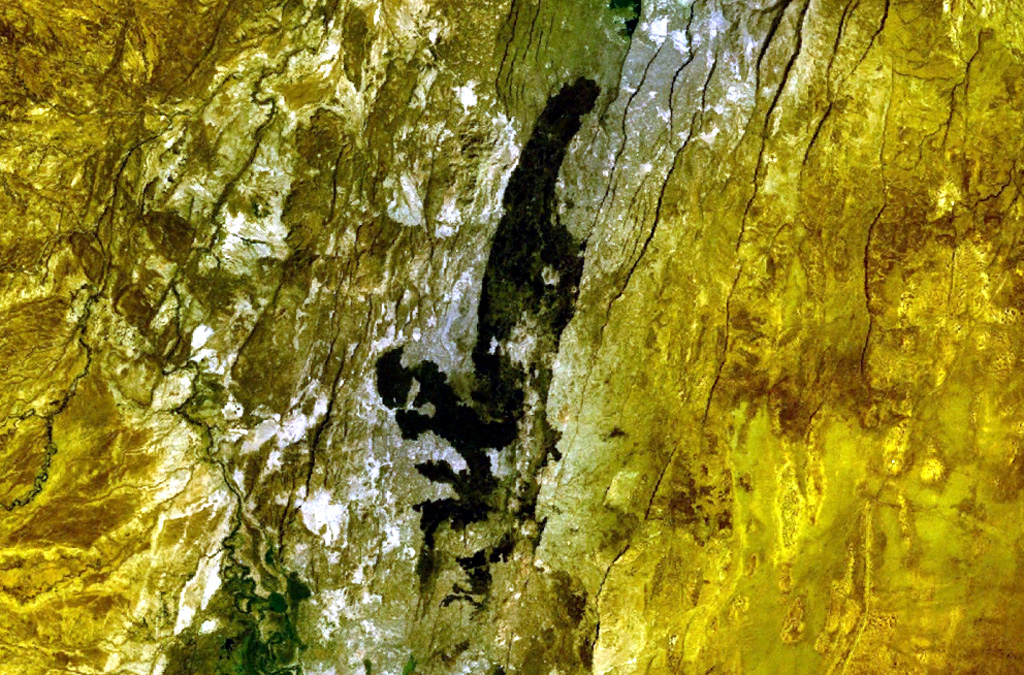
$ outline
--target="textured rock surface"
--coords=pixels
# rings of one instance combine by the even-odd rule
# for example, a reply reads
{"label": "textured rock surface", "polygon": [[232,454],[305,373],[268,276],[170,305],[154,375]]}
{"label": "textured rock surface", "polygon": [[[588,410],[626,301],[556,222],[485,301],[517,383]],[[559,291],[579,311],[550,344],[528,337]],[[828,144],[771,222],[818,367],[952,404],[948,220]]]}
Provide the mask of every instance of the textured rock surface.
{"label": "textured rock surface", "polygon": [[1021,673],[1024,489],[1024,267],[1020,156],[1024,146],[1024,7],[1015,1],[781,0],[777,2],[308,0],[13,0],[0,6],[0,447],[0,673],[332,673],[601,673]]}

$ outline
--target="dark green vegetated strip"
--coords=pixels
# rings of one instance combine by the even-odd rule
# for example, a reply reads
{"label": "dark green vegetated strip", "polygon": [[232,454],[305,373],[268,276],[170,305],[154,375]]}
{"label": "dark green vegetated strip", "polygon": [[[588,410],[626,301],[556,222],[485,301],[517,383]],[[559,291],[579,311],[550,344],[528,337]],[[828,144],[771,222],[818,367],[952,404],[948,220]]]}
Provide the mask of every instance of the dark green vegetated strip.
{"label": "dark green vegetated strip", "polygon": [[[221,585],[206,609],[197,615],[191,628],[178,637],[168,651],[167,675],[300,675],[303,669],[295,663],[300,651],[305,648],[296,628],[297,613],[300,603],[312,596],[311,590],[293,571],[285,575],[284,593],[272,587],[280,584],[276,577],[283,574],[276,564],[275,557],[268,552],[263,561],[274,573],[263,576],[271,588],[261,591],[251,573],[250,567],[240,560],[238,552],[248,541],[242,530],[241,518],[236,515],[233,529],[223,542],[225,554],[220,571]],[[214,619],[218,625],[211,633],[201,634],[194,628],[207,619]]]}
{"label": "dark green vegetated strip", "polygon": [[[294,586],[286,596],[274,591],[265,598],[257,593],[256,585],[247,569],[233,561],[226,561],[222,569],[223,583],[203,616],[209,615],[218,621],[217,629],[208,634],[197,634],[193,628],[181,636],[169,653],[168,675],[190,675],[198,673],[213,675],[298,675],[302,669],[294,663],[299,651],[305,647],[298,634],[294,623],[298,602],[309,597],[309,590],[293,575],[289,577],[289,586]],[[195,624],[201,623],[198,616]]]}
{"label": "dark green vegetated strip", "polygon": [[92,306],[99,294],[94,292],[86,301],[83,314],[77,326],[79,345],[83,348],[86,359],[86,363],[82,371],[75,376],[69,388],[58,402],[55,410],[43,417],[32,410],[16,419],[20,422],[33,417],[41,417],[45,420],[46,430],[46,439],[45,452],[42,463],[33,480],[33,484],[26,494],[7,503],[0,502],[0,506],[9,512],[32,503],[42,491],[49,478],[49,471],[58,449],[53,439],[54,418],[66,410],[77,391],[79,383],[89,374],[92,363],[92,349],[84,340],[86,325],[90,316]]}

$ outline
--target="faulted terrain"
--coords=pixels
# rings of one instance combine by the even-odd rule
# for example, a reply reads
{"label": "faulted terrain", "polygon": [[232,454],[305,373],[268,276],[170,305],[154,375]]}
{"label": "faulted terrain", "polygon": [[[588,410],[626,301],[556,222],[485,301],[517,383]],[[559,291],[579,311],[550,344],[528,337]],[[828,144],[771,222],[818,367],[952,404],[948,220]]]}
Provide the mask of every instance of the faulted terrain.
{"label": "faulted terrain", "polygon": [[1016,673],[1024,670],[1024,610],[1012,599],[1024,591],[1024,376],[1021,154],[1024,149],[1024,6],[1014,0],[922,2],[887,0],[676,1],[12,0],[0,7],[0,438],[0,673],[589,673]]}

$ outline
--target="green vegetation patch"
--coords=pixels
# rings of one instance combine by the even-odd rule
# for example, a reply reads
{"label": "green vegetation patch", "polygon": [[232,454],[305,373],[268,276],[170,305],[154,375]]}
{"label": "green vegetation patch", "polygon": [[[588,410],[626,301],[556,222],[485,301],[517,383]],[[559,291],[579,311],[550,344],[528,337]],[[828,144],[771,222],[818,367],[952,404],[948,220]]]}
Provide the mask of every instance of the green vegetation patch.
{"label": "green vegetation patch", "polygon": [[[261,592],[247,567],[234,556],[241,537],[236,530],[225,542],[226,555],[221,570],[222,583],[206,610],[193,622],[194,626],[182,634],[169,650],[167,675],[193,675],[199,673],[211,675],[299,675],[303,670],[295,663],[299,652],[305,647],[296,628],[297,611],[301,602],[311,597],[311,589],[293,572],[286,576],[284,593],[274,590]],[[215,621],[215,629],[201,634],[195,627],[211,619]]]}

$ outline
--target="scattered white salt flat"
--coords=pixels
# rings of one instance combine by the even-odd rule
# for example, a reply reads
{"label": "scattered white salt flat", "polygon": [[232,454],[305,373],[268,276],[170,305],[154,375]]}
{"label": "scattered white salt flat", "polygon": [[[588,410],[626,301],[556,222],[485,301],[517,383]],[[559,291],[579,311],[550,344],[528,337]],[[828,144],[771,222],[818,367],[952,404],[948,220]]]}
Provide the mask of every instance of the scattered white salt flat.
{"label": "scattered white salt flat", "polygon": [[184,370],[175,371],[163,377],[158,384],[153,394],[152,408],[156,410],[171,410],[183,404],[192,393],[194,376],[193,370]]}
{"label": "scattered white salt flat", "polygon": [[461,219],[461,213],[457,206],[457,194],[455,190],[449,190],[444,199],[436,219],[448,225],[456,225]]}
{"label": "scattered white salt flat", "polygon": [[402,543],[403,538],[401,529],[392,521],[385,522],[385,537],[382,546],[382,552],[386,553],[399,547]]}
{"label": "scattered white salt flat", "polygon": [[226,213],[224,228],[227,233],[243,241],[232,245],[237,246],[242,244],[259,245],[266,249],[264,255],[283,259],[287,257],[289,250],[286,240],[289,230],[282,224],[280,206],[274,199],[270,206],[272,210],[265,215],[251,218],[241,214]]}
{"label": "scattered white salt flat", "polygon": [[713,127],[710,131],[706,132],[700,134],[700,137],[706,144],[711,145],[719,134],[721,130],[717,127]]}
{"label": "scattered white salt flat", "polygon": [[331,494],[323,489],[318,489],[299,506],[305,526],[312,532],[321,535],[328,545],[333,545],[341,535],[347,525],[348,517],[348,510],[345,504],[333,502]]}
{"label": "scattered white salt flat", "polygon": [[202,347],[213,334],[214,332],[211,327],[204,325],[199,325],[193,332],[191,339],[191,346],[193,350],[197,350]]}
{"label": "scattered white salt flat", "polygon": [[423,199],[420,195],[415,180],[408,174],[403,174],[399,179],[399,185],[395,188],[394,181],[389,178],[386,183],[390,182],[394,188],[393,196],[387,207],[388,216],[397,222],[410,227],[420,225],[424,221],[423,210]]}
{"label": "scattered white salt flat", "polygon": [[274,414],[265,418],[257,425],[246,433],[242,446],[242,453],[248,453],[255,452],[270,440],[274,439],[278,449],[282,449],[305,438],[311,429],[315,427],[327,410],[328,398],[326,394],[320,393],[317,398],[312,415],[306,415],[301,410],[293,408],[284,418],[279,414]]}
{"label": "scattered white salt flat", "polygon": [[517,163],[522,149],[516,142],[516,131],[511,119],[500,113],[491,118],[497,133],[495,148],[490,160],[482,165],[479,186],[475,193],[470,216],[483,222],[495,216],[501,216],[503,196],[512,172]]}
{"label": "scattered white salt flat", "polygon": [[204,370],[223,376],[227,374],[230,357],[226,358],[216,351],[209,348],[204,348],[194,354],[192,360],[204,368]]}
{"label": "scattered white salt flat", "polygon": [[456,93],[461,104],[464,110],[468,110],[476,105],[478,101],[478,98],[474,90],[476,83],[470,80],[466,85],[456,88]]}
{"label": "scattered white salt flat", "polygon": [[684,31],[677,30],[672,32],[668,35],[672,39],[673,46],[677,51],[684,55],[690,55],[691,49],[690,40]]}
{"label": "scattered white salt flat", "polygon": [[219,573],[221,552],[213,556],[201,558],[195,574],[183,588],[179,598],[179,608],[174,630],[176,636],[191,625],[198,610],[205,609],[221,584]]}
{"label": "scattered white salt flat", "polygon": [[656,44],[660,45],[664,42],[668,35],[668,21],[667,17],[663,17],[650,22],[647,27],[648,33],[651,38]]}

